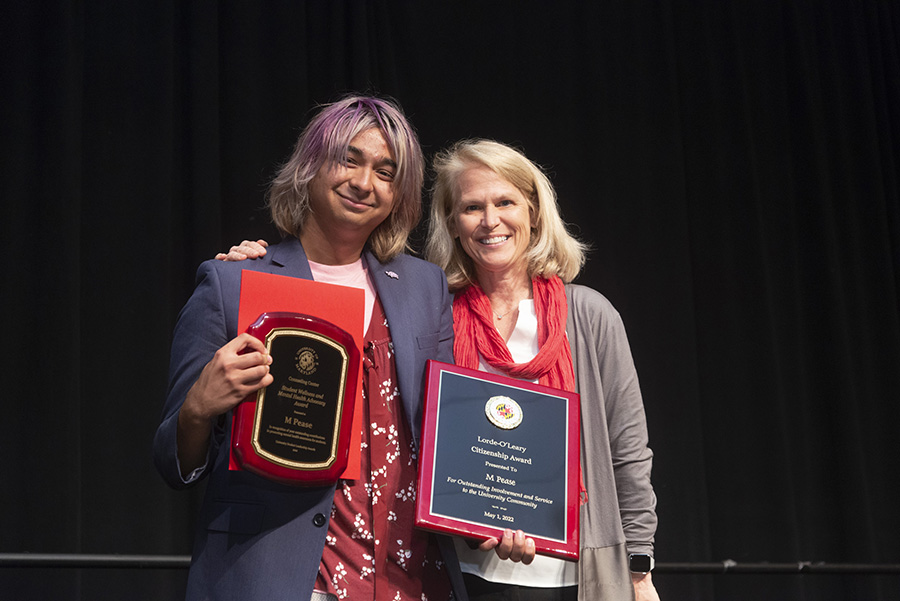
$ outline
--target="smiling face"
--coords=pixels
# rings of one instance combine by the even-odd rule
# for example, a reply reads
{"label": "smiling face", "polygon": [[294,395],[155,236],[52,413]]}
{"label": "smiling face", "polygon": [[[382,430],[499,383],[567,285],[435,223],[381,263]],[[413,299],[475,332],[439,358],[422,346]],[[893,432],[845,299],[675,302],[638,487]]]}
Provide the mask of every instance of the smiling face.
{"label": "smiling face", "polygon": [[397,165],[381,129],[372,128],[359,133],[350,141],[345,164],[325,164],[309,183],[309,193],[310,211],[301,236],[311,235],[327,242],[339,241],[343,244],[364,245],[370,235],[391,213],[394,203],[394,178],[397,172]]}
{"label": "smiling face", "polygon": [[457,182],[459,194],[454,211],[453,229],[467,255],[473,260],[479,281],[485,278],[527,277],[527,261],[525,255],[530,243],[531,231],[531,212],[527,198],[520,190],[504,178],[485,166],[473,166],[461,174]]}

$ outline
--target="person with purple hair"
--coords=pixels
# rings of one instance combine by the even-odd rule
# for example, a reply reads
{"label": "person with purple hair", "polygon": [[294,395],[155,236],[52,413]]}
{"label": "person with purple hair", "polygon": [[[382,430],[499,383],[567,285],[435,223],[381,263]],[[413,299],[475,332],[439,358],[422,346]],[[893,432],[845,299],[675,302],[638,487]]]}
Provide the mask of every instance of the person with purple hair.
{"label": "person with purple hair", "polygon": [[[259,260],[242,264],[210,260],[198,268],[196,288],[178,318],[173,337],[168,395],[154,441],[154,462],[167,483],[178,490],[208,482],[196,529],[187,600],[286,600],[327,599],[437,601],[466,598],[452,541],[414,528],[416,453],[421,421],[425,360],[452,361],[452,317],[447,282],[440,268],[405,254],[408,235],[420,218],[424,162],[417,136],[397,105],[379,98],[352,96],[323,107],[302,132],[292,154],[273,180],[267,198],[272,217],[284,239]],[[360,478],[317,487],[291,487],[247,472],[229,470],[232,412],[241,401],[273,381],[265,345],[251,335],[237,332],[238,304],[242,269],[358,287],[365,291],[363,371],[363,437]],[[511,537],[505,537],[497,552],[509,556],[514,545]]]}

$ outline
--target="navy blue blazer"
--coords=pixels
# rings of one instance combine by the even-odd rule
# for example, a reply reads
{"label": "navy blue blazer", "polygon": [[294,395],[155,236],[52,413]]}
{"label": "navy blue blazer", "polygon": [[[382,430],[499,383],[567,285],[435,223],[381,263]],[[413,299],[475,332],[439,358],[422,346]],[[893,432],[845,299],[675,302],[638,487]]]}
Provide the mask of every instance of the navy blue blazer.
{"label": "navy blue blazer", "polygon": [[[181,312],[174,332],[167,401],[154,441],[154,457],[157,468],[169,485],[177,489],[191,486],[208,475],[208,484],[197,527],[187,593],[187,600],[294,601],[308,599],[314,585],[324,546],[335,486],[308,488],[284,486],[244,471],[228,471],[231,424],[231,411],[214,425],[207,462],[186,480],[181,476],[177,458],[176,431],[178,413],[186,395],[216,351],[236,335],[241,271],[246,269],[312,280],[308,261],[299,240],[291,238],[269,248],[264,258],[241,262],[206,261],[198,268],[196,289]],[[430,263],[403,254],[383,265],[370,252],[366,253],[368,268],[391,328],[400,393],[409,425],[418,445],[420,435],[425,363],[429,358],[452,363],[452,325],[451,302],[444,273]],[[446,537],[438,537],[457,599],[467,599],[452,543]]]}

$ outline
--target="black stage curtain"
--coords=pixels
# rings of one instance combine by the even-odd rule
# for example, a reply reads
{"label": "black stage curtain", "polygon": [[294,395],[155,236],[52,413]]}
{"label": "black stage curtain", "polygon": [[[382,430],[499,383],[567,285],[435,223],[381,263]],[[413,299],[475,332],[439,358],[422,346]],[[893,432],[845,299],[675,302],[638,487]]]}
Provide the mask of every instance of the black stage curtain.
{"label": "black stage curtain", "polygon": [[[579,281],[605,293],[623,314],[640,374],[656,458],[654,480],[659,499],[658,561],[900,562],[900,448],[900,43],[900,6],[885,0],[505,2],[172,2],[50,1],[7,4],[2,22],[2,228],[3,276],[0,552],[187,554],[200,493],[168,491],[151,466],[150,445],[164,397],[171,330],[200,262],[245,237],[278,238],[262,208],[265,185],[315,105],[354,89],[392,95],[404,104],[429,154],[463,136],[491,137],[516,144],[549,170],[565,217],[594,249]],[[656,575],[662,599],[900,599],[897,577]],[[183,593],[184,571],[0,570],[0,596],[13,599],[178,599]]]}

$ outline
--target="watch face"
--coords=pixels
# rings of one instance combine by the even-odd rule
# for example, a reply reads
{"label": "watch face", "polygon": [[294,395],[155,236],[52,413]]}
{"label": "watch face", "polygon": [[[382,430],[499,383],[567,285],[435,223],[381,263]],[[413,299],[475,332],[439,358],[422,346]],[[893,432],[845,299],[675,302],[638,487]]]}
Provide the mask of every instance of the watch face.
{"label": "watch face", "polygon": [[647,554],[631,554],[629,560],[630,571],[642,573],[650,572],[652,569],[652,557]]}

